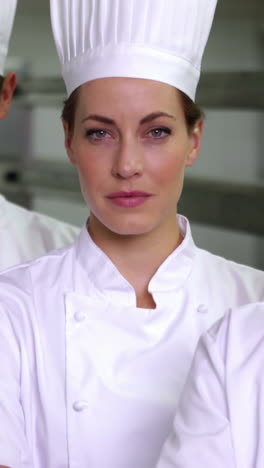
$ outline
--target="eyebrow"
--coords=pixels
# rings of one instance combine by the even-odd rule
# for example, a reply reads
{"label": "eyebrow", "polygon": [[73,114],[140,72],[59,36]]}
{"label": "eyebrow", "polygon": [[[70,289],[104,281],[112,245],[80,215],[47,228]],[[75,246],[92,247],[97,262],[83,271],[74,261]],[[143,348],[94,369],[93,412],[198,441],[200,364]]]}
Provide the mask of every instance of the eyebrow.
{"label": "eyebrow", "polygon": [[[164,112],[155,112],[148,115],[142,119],[140,121],[140,125],[142,125],[146,123],[150,123],[152,121],[160,117],[167,117],[176,120],[176,118],[172,115],[168,114]],[[86,117],[82,120],[82,124],[83,123],[88,120],[92,120],[96,121],[110,125],[116,125],[116,123],[114,120],[107,117],[95,114],[91,114]]]}
{"label": "eyebrow", "polygon": [[143,118],[140,122],[141,125],[147,123],[148,123],[160,117],[167,117],[172,119],[175,120],[175,117],[172,115],[168,114],[164,112],[155,112],[153,113],[152,113]]}
{"label": "eyebrow", "polygon": [[82,123],[88,120],[93,120],[104,123],[112,125],[116,124],[114,123],[116,122],[112,119],[102,116],[96,114],[92,114],[86,117],[82,120]]}

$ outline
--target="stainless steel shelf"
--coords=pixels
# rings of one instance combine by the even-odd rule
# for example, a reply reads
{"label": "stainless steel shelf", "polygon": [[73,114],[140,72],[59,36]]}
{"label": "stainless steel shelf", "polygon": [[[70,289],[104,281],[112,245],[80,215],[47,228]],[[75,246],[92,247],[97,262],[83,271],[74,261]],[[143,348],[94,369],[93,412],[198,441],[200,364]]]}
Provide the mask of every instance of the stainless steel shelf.
{"label": "stainless steel shelf", "polygon": [[226,19],[236,19],[240,20],[242,19],[259,21],[263,21],[264,13],[264,5],[263,0],[229,0],[227,1],[219,1],[217,8],[216,15],[216,20],[223,18]]}
{"label": "stainless steel shelf", "polygon": [[247,109],[264,110],[264,95],[263,91],[264,83],[264,72],[260,71],[250,72],[242,71],[240,72],[209,72],[202,74],[201,80],[197,95],[197,100],[203,107],[224,108]]}
{"label": "stainless steel shelf", "polygon": [[[202,107],[225,108],[248,109],[255,109],[264,110],[264,95],[263,91],[264,81],[264,71],[241,72],[205,72],[202,74],[200,84],[198,88],[197,101]],[[64,84],[61,78],[57,77],[49,78],[40,78],[28,79],[19,83],[19,92],[15,99],[15,106],[21,106],[31,107],[40,106],[50,106],[61,105],[66,96]]]}
{"label": "stainless steel shelf", "polygon": [[264,200],[264,184],[235,184],[211,180],[186,178],[183,195],[179,204],[179,211],[184,213],[194,222],[241,231],[261,236],[264,236],[264,218],[263,214]]}

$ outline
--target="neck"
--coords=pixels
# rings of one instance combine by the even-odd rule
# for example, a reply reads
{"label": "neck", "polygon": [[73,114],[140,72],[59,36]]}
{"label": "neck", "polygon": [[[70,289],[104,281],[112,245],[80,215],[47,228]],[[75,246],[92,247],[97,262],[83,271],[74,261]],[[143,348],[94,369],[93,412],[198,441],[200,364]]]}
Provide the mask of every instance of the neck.
{"label": "neck", "polygon": [[179,246],[182,241],[182,237],[179,227],[177,217],[175,216],[163,225],[158,227],[150,232],[138,235],[120,235],[106,229],[96,218],[92,216],[89,222],[89,233],[94,241],[104,252],[110,259],[134,289],[137,297],[137,303],[138,307],[143,307],[154,308],[155,306],[153,299],[148,292],[148,285],[151,279],[160,266],[173,251]]}

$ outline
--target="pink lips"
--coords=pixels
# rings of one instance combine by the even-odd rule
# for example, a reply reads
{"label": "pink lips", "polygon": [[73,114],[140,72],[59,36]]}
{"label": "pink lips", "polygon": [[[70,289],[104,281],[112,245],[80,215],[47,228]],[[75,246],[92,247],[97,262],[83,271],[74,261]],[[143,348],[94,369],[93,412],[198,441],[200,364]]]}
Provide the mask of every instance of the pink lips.
{"label": "pink lips", "polygon": [[117,192],[109,194],[107,197],[110,201],[119,206],[127,208],[131,208],[136,207],[142,204],[152,196],[151,194],[145,192],[139,191],[120,191],[122,192]]}

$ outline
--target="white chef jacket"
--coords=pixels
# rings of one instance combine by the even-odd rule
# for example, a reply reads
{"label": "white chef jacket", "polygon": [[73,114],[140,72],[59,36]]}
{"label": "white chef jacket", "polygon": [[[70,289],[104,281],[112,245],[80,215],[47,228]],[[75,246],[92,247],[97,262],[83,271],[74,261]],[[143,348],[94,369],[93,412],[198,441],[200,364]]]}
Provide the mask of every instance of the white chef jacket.
{"label": "white chef jacket", "polygon": [[229,312],[224,318],[214,325],[210,331],[206,333],[199,343],[174,422],[174,428],[163,449],[162,455],[157,468],[206,468],[264,468],[264,462],[264,303],[259,303]]}
{"label": "white chef jacket", "polygon": [[17,468],[152,468],[157,463],[162,446],[171,429],[178,399],[188,372],[191,360],[200,335],[229,308],[264,299],[264,273],[220,258],[196,247],[193,241],[189,225],[185,218],[178,217],[184,239],[180,246],[167,258],[150,281],[149,288],[157,306],[155,310],[137,309],[135,291],[105,254],[94,244],[85,227],[74,245],[49,254],[30,263],[13,268],[0,276],[0,464]]}
{"label": "white chef jacket", "polygon": [[80,229],[63,222],[56,220],[44,215],[34,212],[25,209],[8,201],[0,194],[0,271],[9,267],[38,257],[51,250],[71,244],[76,238],[79,233]]}

